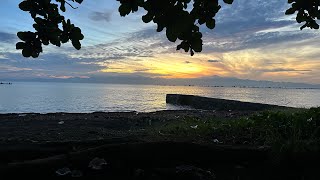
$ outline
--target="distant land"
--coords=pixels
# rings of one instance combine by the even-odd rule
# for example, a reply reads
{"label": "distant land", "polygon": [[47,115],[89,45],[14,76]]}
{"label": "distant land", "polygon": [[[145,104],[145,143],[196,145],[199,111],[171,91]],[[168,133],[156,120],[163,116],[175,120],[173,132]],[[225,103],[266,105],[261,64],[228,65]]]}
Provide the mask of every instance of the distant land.
{"label": "distant land", "polygon": [[285,82],[263,81],[245,79],[241,79],[232,77],[225,77],[215,76],[202,78],[174,79],[157,78],[153,78],[142,76],[111,76],[105,77],[94,76],[96,77],[84,78],[74,78],[62,79],[56,78],[22,79],[10,79],[3,82],[17,82],[21,81],[32,82],[55,82],[78,83],[96,83],[119,84],[124,84],[147,85],[157,85],[180,86],[198,86],[221,87],[244,87],[267,88],[303,88],[320,89],[320,84],[311,84],[303,83]]}
{"label": "distant land", "polygon": [[0,85],[4,85],[2,84],[7,85],[11,85],[13,83],[9,82],[0,82]]}

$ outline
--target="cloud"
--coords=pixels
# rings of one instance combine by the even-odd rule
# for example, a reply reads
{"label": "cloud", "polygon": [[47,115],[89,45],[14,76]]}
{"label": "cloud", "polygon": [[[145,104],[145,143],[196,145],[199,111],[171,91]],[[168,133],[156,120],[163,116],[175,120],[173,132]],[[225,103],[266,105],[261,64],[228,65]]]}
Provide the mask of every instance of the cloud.
{"label": "cloud", "polygon": [[[269,44],[287,41],[293,41],[311,37],[313,35],[309,35],[294,33],[266,32],[264,30],[286,27],[296,23],[290,19],[282,18],[287,7],[287,3],[275,0],[266,2],[262,0],[240,0],[230,5],[225,5],[217,15],[217,24],[215,30],[210,30],[205,27],[201,27],[204,37],[203,53],[218,52],[228,52],[251,48],[262,47]],[[150,52],[147,56],[156,54],[167,53],[176,53],[182,52],[174,50],[177,43],[173,43],[167,40],[164,32],[156,32],[156,27],[153,23],[153,26],[130,33],[124,34],[124,36],[118,40],[123,47],[124,41],[134,47],[138,47],[142,46],[144,52],[148,51]],[[98,13],[97,17],[103,17],[102,13]],[[141,56],[136,53],[132,55]],[[118,46],[116,43],[111,46]]]}
{"label": "cloud", "polygon": [[[41,76],[42,77],[81,77],[90,76],[91,73],[99,71],[105,67],[95,63],[93,63],[102,61],[101,59],[87,58],[73,58],[65,54],[47,53],[42,54],[42,56],[36,59],[29,59],[25,58],[19,53],[3,53],[4,58],[0,58],[0,72],[6,72],[1,74],[0,75],[2,78],[9,77],[32,77],[36,78]],[[19,74],[16,72],[22,72]]]}
{"label": "cloud", "polygon": [[[166,76],[166,78],[181,74],[185,77],[200,77],[216,75],[225,76],[232,76],[253,79],[269,79],[284,80],[292,78],[301,78],[301,81],[308,78],[314,82],[320,82],[319,77],[320,70],[318,44],[319,35],[318,31],[306,30],[300,31],[299,26],[291,16],[283,16],[288,5],[286,1],[273,0],[269,1],[261,0],[237,0],[231,5],[224,5],[216,17],[216,28],[212,31],[204,26],[200,27],[203,34],[204,45],[202,53],[198,53],[193,57],[182,51],[176,51],[176,45],[181,42],[172,43],[166,39],[165,31],[157,33],[155,23],[145,24],[141,22],[141,15],[145,13],[130,15],[124,18],[115,15],[110,11],[104,11],[102,7],[97,9],[93,6],[84,12],[79,9],[80,13],[87,13],[82,17],[78,15],[76,20],[85,22],[82,28],[88,41],[83,43],[83,47],[79,52],[65,46],[54,51],[52,46],[46,48],[44,53],[37,59],[26,59],[21,56],[21,52],[17,53],[13,42],[16,38],[15,34],[0,32],[0,64],[7,72],[0,74],[0,77],[11,76],[26,76],[55,78],[74,77],[94,77],[98,74],[115,73],[114,76],[119,76],[121,72],[126,77],[139,75],[149,77],[155,77]],[[108,28],[99,25],[108,21]],[[106,77],[101,77],[101,82]],[[7,42],[11,42],[10,47]]]}
{"label": "cloud", "polygon": [[260,33],[261,29],[254,31],[248,29],[247,31],[239,33],[235,35],[226,36],[217,34],[207,34],[204,38],[203,53],[213,52],[228,52],[249,49],[261,48],[263,47],[281,43],[285,43],[289,44],[294,42],[307,40],[311,40],[315,38],[320,38],[319,34],[316,34],[311,31],[305,30],[307,31],[301,31],[297,29],[295,30],[283,32],[282,31],[272,32],[261,32]]}
{"label": "cloud", "polygon": [[259,71],[266,72],[310,72],[313,70],[305,69],[301,69],[285,68],[275,68],[273,69],[262,69]]}
{"label": "cloud", "polygon": [[72,57],[77,58],[90,58],[101,59],[105,62],[119,62],[124,59],[127,63],[130,59],[136,61],[140,59],[153,57],[155,53],[156,54],[161,53],[158,48],[153,46],[153,43],[157,43],[160,42],[156,39],[152,39],[153,35],[148,35],[150,31],[149,30],[145,30],[132,33],[128,33],[125,37],[119,38],[111,42],[108,42],[96,45],[83,48],[79,52],[71,54]]}
{"label": "cloud", "polygon": [[299,25],[292,16],[285,16],[285,10],[289,7],[287,2],[274,0],[270,1],[258,0],[240,0],[235,2],[231,5],[224,5],[216,17],[216,27],[214,30],[210,30],[204,27],[200,28],[204,35],[204,48],[203,52],[207,53],[212,52],[228,52],[263,47],[267,45],[285,42],[289,43],[296,41],[300,41],[308,39],[312,39],[319,36],[319,35],[310,30],[299,31]]}
{"label": "cloud", "polygon": [[20,68],[8,65],[0,65],[0,72],[13,72],[26,71],[30,71],[33,69],[29,68]]}
{"label": "cloud", "polygon": [[[225,5],[216,16],[216,20],[217,24],[215,29],[211,30],[202,25],[201,30],[204,34],[203,41],[204,39],[203,52],[201,53],[224,52],[228,52],[261,47],[272,44],[297,41],[314,38],[316,34],[309,31],[300,32],[299,26],[295,21],[289,18],[284,18],[284,12],[288,7],[287,2],[274,0],[266,2],[263,0],[240,0],[235,2],[231,5]],[[171,53],[175,53],[184,52],[175,50],[176,43],[169,42],[166,37],[164,32],[156,33],[156,27],[152,26],[127,35],[126,42],[131,43],[135,46],[140,43],[143,43],[145,50],[149,50],[152,54]]]}
{"label": "cloud", "polygon": [[237,0],[239,1],[234,1],[232,5],[224,5],[217,15],[217,18],[218,22],[234,22],[238,21],[247,22],[251,22],[254,24],[256,23],[265,21],[265,20],[284,15],[285,10],[289,7],[288,3],[285,1],[272,0],[268,1],[262,0]]}
{"label": "cloud", "polygon": [[13,41],[17,40],[17,39],[16,35],[4,32],[0,32],[0,42],[8,43],[12,43]]}
{"label": "cloud", "polygon": [[146,72],[152,70],[148,68],[141,68],[143,69],[139,69],[133,70],[136,72]]}
{"label": "cloud", "polygon": [[221,61],[217,60],[207,60],[207,62],[212,63],[217,63]]}
{"label": "cloud", "polygon": [[68,79],[77,78],[84,79],[88,79],[91,77],[87,76],[73,76],[59,75],[50,75],[49,78],[58,79]]}
{"label": "cloud", "polygon": [[95,11],[91,13],[89,17],[91,20],[96,21],[101,21],[110,22],[111,20],[112,12],[109,11],[105,12],[99,12]]}

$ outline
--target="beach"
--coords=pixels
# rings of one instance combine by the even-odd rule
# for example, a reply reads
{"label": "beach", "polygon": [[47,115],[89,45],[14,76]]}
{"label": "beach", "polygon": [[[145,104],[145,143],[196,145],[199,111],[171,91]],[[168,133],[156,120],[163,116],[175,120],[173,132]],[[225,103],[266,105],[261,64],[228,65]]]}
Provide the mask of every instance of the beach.
{"label": "beach", "polygon": [[[264,122],[252,126],[253,121],[262,121],[268,118],[266,124],[273,124],[281,117],[280,124],[291,119],[292,112],[300,113],[302,118],[311,115],[318,114],[319,109],[301,110],[291,110],[283,112],[275,110],[269,111],[198,110],[160,111],[147,113],[131,112],[60,113],[39,114],[35,113],[19,114],[0,114],[1,123],[0,130],[0,175],[7,178],[15,178],[19,177],[57,179],[79,177],[83,179],[91,178],[102,179],[106,178],[115,179],[121,178],[132,179],[147,179],[152,178],[161,179],[191,177],[195,179],[257,179],[290,179],[290,177],[317,177],[318,166],[314,166],[312,162],[316,162],[320,159],[318,151],[298,152],[293,153],[294,149],[282,152],[268,144],[268,137],[262,134],[271,130],[264,127]],[[91,169],[90,164],[94,161],[102,162],[100,170]],[[303,136],[307,135],[304,129],[301,129]],[[313,129],[307,129],[308,133]]]}
{"label": "beach", "polygon": [[194,118],[203,119],[217,117],[225,118],[238,117],[245,115],[249,115],[251,111],[239,111],[231,112],[227,111],[201,110],[183,110],[179,111],[160,111],[147,113],[131,112],[106,112],[84,113],[58,113],[38,114],[34,113],[20,114],[0,114],[1,123],[0,130],[0,139],[2,143],[19,142],[41,143],[50,142],[86,141],[110,138],[122,138],[131,136],[142,135],[145,133],[145,129],[162,124],[170,123],[170,121],[181,120],[187,118]]}

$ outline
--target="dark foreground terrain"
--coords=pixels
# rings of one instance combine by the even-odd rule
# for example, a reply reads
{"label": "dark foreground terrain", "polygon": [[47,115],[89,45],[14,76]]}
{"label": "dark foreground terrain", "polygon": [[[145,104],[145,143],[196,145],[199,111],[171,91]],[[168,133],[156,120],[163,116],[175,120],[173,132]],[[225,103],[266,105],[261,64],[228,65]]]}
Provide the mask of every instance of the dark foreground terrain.
{"label": "dark foreground terrain", "polygon": [[206,111],[200,110],[178,111],[163,111],[148,113],[127,112],[119,113],[106,113],[100,112],[84,114],[55,113],[49,114],[6,114],[0,115],[0,179],[27,178],[40,177],[46,179],[147,179],[197,179],[201,180],[218,179],[234,180],[253,179],[320,179],[319,149],[320,125],[320,109],[315,108],[306,110],[253,111]]}

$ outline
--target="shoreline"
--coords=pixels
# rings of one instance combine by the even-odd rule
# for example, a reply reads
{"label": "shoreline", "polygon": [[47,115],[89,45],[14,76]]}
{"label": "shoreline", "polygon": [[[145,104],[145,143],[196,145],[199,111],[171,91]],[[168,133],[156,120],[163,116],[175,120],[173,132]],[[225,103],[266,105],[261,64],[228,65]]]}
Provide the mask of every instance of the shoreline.
{"label": "shoreline", "polygon": [[153,125],[171,121],[182,118],[209,118],[213,117],[226,118],[245,116],[253,113],[253,111],[237,111],[231,112],[227,111],[189,110],[163,110],[165,111],[160,111],[144,113],[136,112],[105,112],[83,113],[48,113],[44,114],[36,113],[24,113],[0,114],[0,142],[11,141],[23,142],[27,141],[32,142],[61,140],[65,141],[106,138],[111,137],[123,137],[131,135],[134,133],[143,133],[145,128]]}
{"label": "shoreline", "polygon": [[[184,84],[179,85],[169,84],[140,84],[120,83],[114,83],[94,82],[72,82],[52,81],[14,81],[12,82],[19,83],[57,83],[76,84],[96,84],[115,85],[120,85],[129,86],[133,85],[144,86],[163,86],[182,87],[200,87],[219,88],[239,88],[258,89],[280,89],[287,90],[285,89],[291,90],[289,89],[304,90],[309,90],[307,89],[314,90],[320,90],[320,87],[298,87],[292,86],[294,87],[280,86],[257,86],[237,85],[192,85],[187,84],[183,85]],[[309,84],[312,85],[317,85],[315,84]],[[277,82],[275,83],[279,83],[281,82]]]}
{"label": "shoreline", "polygon": [[[112,179],[118,179],[122,176],[126,179],[151,179],[155,177],[159,179],[166,179],[179,176],[176,172],[180,170],[187,173],[189,178],[195,176],[200,179],[205,175],[212,178],[214,173],[215,180],[234,180],[236,176],[242,179],[290,179],[291,172],[295,172],[294,177],[319,177],[318,172],[319,166],[311,165],[320,160],[320,155],[316,152],[297,152],[293,149],[287,152],[275,151],[269,145],[262,141],[264,129],[269,132],[265,125],[274,124],[276,128],[282,128],[277,125],[278,119],[280,124],[287,122],[291,123],[292,116],[296,113],[303,122],[312,122],[309,117],[314,111],[318,113],[320,109],[300,110],[296,109],[283,112],[279,108],[279,112],[269,111],[234,111],[212,110],[168,110],[145,113],[133,112],[98,112],[90,113],[6,114],[0,114],[0,176],[11,178],[23,176],[32,178],[36,177],[56,179],[61,179],[56,173],[59,169],[66,167],[80,171],[84,178],[102,177]],[[87,164],[96,158],[102,158],[108,163],[99,171],[90,169]],[[251,127],[255,120],[259,123]]]}

